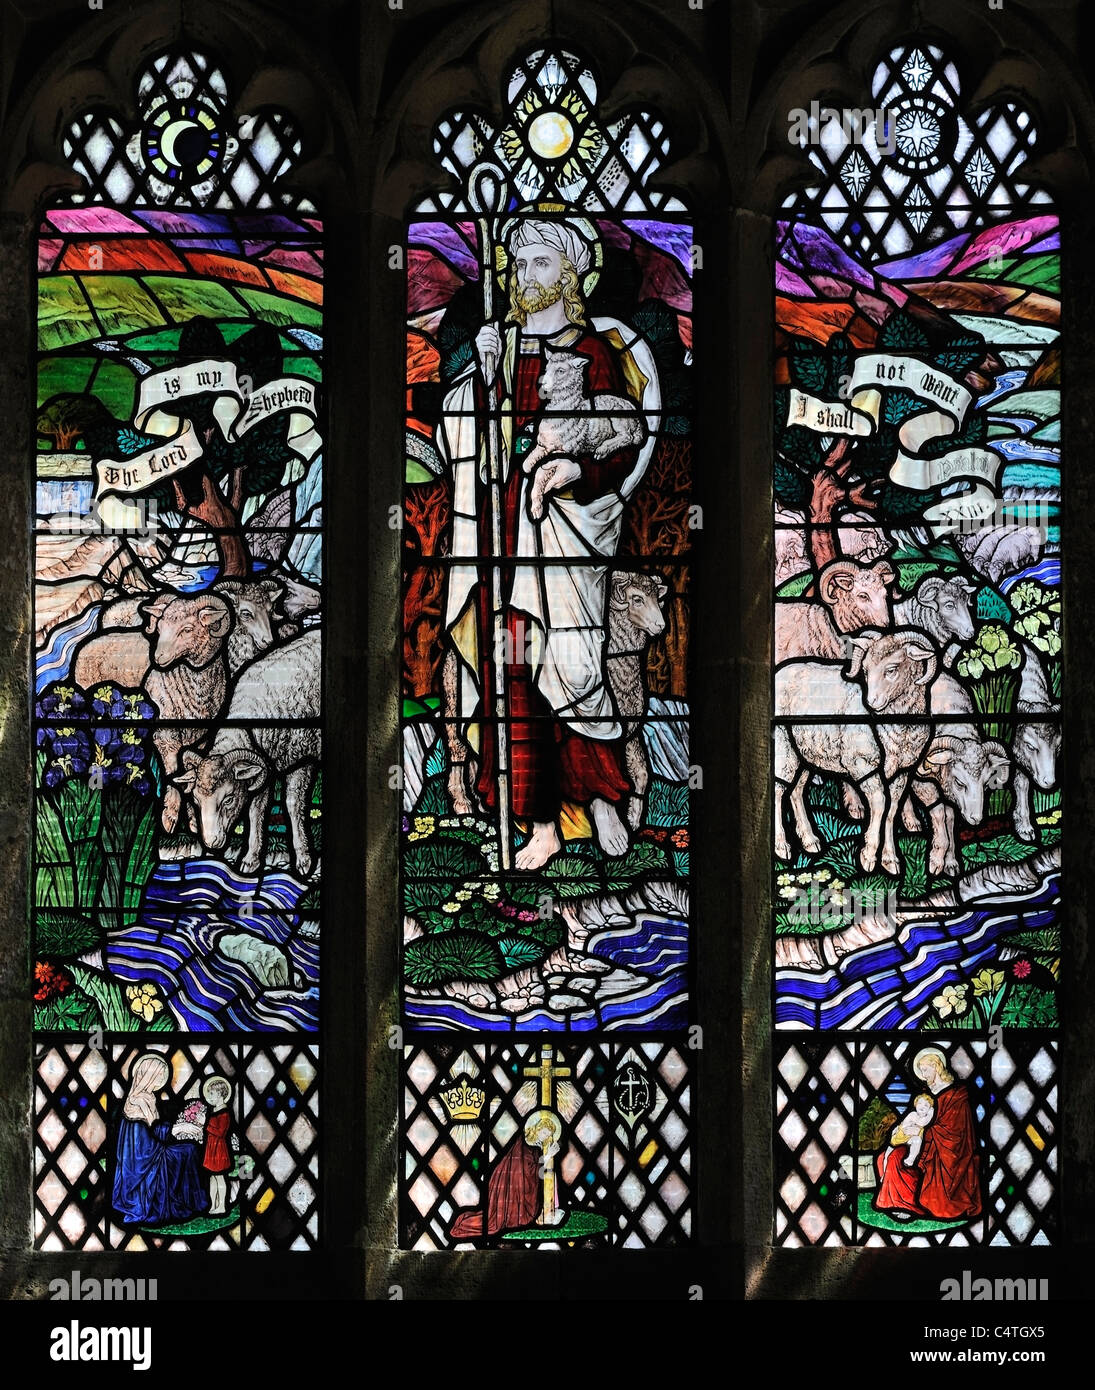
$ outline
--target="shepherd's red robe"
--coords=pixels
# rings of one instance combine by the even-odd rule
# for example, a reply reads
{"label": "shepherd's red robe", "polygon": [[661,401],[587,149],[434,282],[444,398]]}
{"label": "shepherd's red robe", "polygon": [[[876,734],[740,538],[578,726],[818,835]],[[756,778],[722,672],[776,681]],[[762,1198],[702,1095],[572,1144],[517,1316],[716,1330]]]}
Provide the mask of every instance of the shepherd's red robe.
{"label": "shepherd's red robe", "polygon": [[[529,618],[506,604],[505,619],[515,663],[504,668],[509,722],[510,801],[513,813],[520,820],[546,822],[555,820],[564,801],[587,805],[595,796],[614,803],[630,791],[622,769],[619,740],[597,740],[572,731],[556,715],[535,684],[529,664],[522,659],[529,633]],[[542,339],[525,335],[519,340],[513,393],[515,441],[543,408],[537,385],[547,360]],[[583,475],[568,488],[575,500],[586,503],[619,489],[634,466],[639,451],[631,447],[598,462],[589,455],[579,457]],[[589,394],[627,394],[616,356],[602,338],[588,331],[565,348],[590,358],[586,378]],[[516,555],[518,510],[521,504],[523,475],[520,458],[512,458],[503,492],[503,555]],[[494,809],[497,798],[497,758],[493,724],[484,722],[477,790],[486,805]],[[483,711],[493,714],[492,641],[481,642]],[[489,574],[485,574],[478,593],[480,632],[491,632]],[[489,509],[485,501],[480,510],[480,554],[490,554]],[[512,567],[503,567],[503,590],[508,593],[513,581]],[[545,568],[545,582],[550,582],[550,567]],[[477,398],[485,402],[485,393],[477,391]]]}

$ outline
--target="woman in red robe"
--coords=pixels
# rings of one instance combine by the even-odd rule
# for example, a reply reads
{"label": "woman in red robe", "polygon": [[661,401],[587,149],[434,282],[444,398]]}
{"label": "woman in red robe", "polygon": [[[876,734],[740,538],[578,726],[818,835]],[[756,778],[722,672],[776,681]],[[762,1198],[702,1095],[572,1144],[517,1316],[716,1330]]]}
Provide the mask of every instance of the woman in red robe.
{"label": "woman in red robe", "polygon": [[927,1084],[935,1099],[935,1120],[925,1129],[917,1164],[921,1174],[919,1204],[929,1216],[942,1220],[972,1218],[982,1213],[979,1172],[980,1163],[968,1094],[964,1086],[956,1082],[939,1053],[930,1051],[917,1057],[913,1069]]}
{"label": "woman in red robe", "polygon": [[980,1164],[967,1090],[947,1069],[942,1053],[936,1051],[920,1052],[913,1063],[914,1073],[927,1084],[934,1101],[934,1118],[923,1128],[919,1150],[911,1167],[905,1161],[909,1151],[908,1144],[890,1145],[877,1160],[880,1185],[873,1204],[876,1210],[938,1220],[972,1219],[981,1213]]}

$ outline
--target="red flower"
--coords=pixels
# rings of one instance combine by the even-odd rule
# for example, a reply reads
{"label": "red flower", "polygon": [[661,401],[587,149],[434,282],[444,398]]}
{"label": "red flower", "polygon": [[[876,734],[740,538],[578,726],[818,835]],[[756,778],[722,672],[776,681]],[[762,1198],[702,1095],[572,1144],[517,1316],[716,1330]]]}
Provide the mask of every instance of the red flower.
{"label": "red flower", "polygon": [[1013,973],[1016,978],[1023,979],[1027,978],[1031,972],[1031,963],[1025,959],[1018,959],[1013,966]]}
{"label": "red flower", "polygon": [[689,831],[685,828],[678,828],[672,835],[672,842],[676,848],[683,850],[688,848],[689,844]]}
{"label": "red flower", "polygon": [[54,995],[62,995],[73,983],[64,971],[48,962],[36,962],[34,969],[34,979],[37,986],[34,995],[35,1002],[45,1002]]}

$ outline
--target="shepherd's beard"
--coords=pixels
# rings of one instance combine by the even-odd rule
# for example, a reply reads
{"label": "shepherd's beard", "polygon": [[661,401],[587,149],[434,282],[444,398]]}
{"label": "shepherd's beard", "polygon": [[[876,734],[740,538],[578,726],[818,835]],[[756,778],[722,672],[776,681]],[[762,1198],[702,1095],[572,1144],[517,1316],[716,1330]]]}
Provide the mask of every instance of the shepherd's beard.
{"label": "shepherd's beard", "polygon": [[514,282],[512,289],[513,302],[524,314],[535,314],[551,306],[560,300],[563,294],[563,282],[560,278],[554,285],[545,287],[536,281],[525,287]]}

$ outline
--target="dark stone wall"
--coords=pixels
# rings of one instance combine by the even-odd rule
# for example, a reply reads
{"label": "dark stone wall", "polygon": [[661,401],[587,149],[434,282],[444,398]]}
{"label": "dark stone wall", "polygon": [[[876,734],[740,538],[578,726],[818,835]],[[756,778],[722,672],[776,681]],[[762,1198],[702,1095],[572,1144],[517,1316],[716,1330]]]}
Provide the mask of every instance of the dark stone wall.
{"label": "dark stone wall", "polygon": [[[1058,1251],[1032,1253],[1030,1272],[1070,1274],[1092,1239],[1095,1016],[1085,863],[1095,821],[1095,708],[1089,698],[1095,625],[1086,441],[1095,423],[1092,238],[1088,183],[1095,117],[1086,63],[1094,17],[1082,1],[923,0],[917,4],[775,0],[590,0],[426,0],[289,3],[109,3],[101,14],[68,0],[10,0],[0,16],[0,302],[6,350],[0,356],[0,468],[5,486],[0,552],[0,1175],[0,1297],[41,1297],[48,1279],[72,1270],[159,1276],[162,1297],[388,1297],[396,1284],[407,1298],[686,1298],[697,1283],[707,1298],[937,1297],[940,1263],[934,1252],[771,1249],[769,649],[772,214],[807,169],[786,141],[786,111],[816,98],[866,105],[871,69],[887,46],[915,27],[953,52],[969,99],[1008,92],[1030,103],[1043,135],[1038,170],[1064,213],[1066,541],[1065,799],[1067,1025],[1064,1031],[1063,1181],[1066,1241]],[[502,78],[519,47],[554,32],[594,62],[609,114],[640,100],[664,111],[674,145],[665,177],[693,207],[705,268],[697,275],[698,493],[706,521],[695,556],[694,755],[704,766],[704,791],[696,793],[692,853],[702,1049],[697,1062],[698,1244],[689,1250],[544,1258],[522,1252],[422,1256],[394,1250],[398,1055],[388,1044],[397,1016],[396,808],[387,769],[397,762],[399,537],[386,520],[401,491],[403,279],[387,265],[410,203],[438,182],[429,142],[436,118],[461,100],[497,109]],[[131,77],[141,61],[180,33],[222,56],[241,111],[265,101],[289,108],[305,131],[306,160],[294,178],[321,207],[328,225],[327,722],[323,1086],[326,1251],[320,1256],[41,1256],[30,1252],[30,1013],[26,927],[30,743],[27,730],[30,604],[27,528],[33,464],[33,257],[36,214],[65,179],[58,143],[66,119],[94,98],[131,112]]]}

